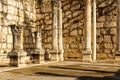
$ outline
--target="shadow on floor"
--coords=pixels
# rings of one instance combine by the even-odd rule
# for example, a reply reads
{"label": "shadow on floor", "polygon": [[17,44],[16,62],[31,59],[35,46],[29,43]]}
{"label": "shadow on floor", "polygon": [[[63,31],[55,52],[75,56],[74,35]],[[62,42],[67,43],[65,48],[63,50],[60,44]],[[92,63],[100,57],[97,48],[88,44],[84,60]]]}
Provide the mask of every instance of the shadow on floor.
{"label": "shadow on floor", "polygon": [[115,73],[117,72],[109,71],[98,70],[92,69],[88,69],[76,68],[63,67],[54,66],[50,66],[50,68],[53,68],[64,69],[76,70],[89,71],[93,72],[106,73]]}
{"label": "shadow on floor", "polygon": [[80,76],[82,77],[78,77],[78,78],[74,80],[120,80],[120,78],[116,77],[108,77],[110,76],[106,77],[108,76],[104,77],[96,77],[84,76]]}
{"label": "shadow on floor", "polygon": [[47,76],[52,76],[65,77],[78,77],[76,76],[63,74],[52,73],[46,72],[36,72],[38,73],[34,73],[37,74]]}
{"label": "shadow on floor", "polygon": [[[107,71],[100,71],[101,70],[97,71],[97,73],[94,74],[96,74],[100,72],[100,73],[103,73],[103,75],[104,75],[104,73],[111,74],[111,73],[114,74],[113,76],[103,76],[103,77],[97,77],[95,75],[94,76],[86,75],[85,76],[80,76],[83,73],[81,73],[77,75],[74,75],[75,72],[73,71],[73,73],[72,73],[73,75],[70,74],[68,73],[68,74],[64,73],[65,70],[63,70],[63,73],[60,73],[58,72],[56,73],[56,72],[50,72],[48,71],[48,72],[37,72],[35,74],[37,74],[37,75],[44,75],[44,76],[55,76],[55,77],[72,77],[75,78],[75,80],[120,80],[120,70],[118,70],[117,72],[107,72]],[[56,67],[61,69],[70,69],[70,70],[74,70],[70,68],[61,68],[61,67]],[[95,71],[96,72],[96,70],[88,70],[92,72],[92,71]],[[84,71],[86,71],[85,69]],[[90,72],[88,74],[90,74]],[[80,70],[81,70],[81,69]],[[86,72],[87,73],[87,72]]]}

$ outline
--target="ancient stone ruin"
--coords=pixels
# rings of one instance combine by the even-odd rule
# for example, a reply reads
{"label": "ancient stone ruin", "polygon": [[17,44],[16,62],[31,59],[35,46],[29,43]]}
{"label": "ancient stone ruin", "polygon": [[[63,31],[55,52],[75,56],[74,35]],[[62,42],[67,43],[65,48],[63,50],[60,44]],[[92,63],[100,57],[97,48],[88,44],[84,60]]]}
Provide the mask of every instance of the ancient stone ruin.
{"label": "ancient stone ruin", "polygon": [[80,60],[84,62],[111,61],[115,62],[119,62],[120,58],[120,15],[120,0],[66,0],[0,0],[0,65],[18,66],[26,66],[29,64],[38,64],[45,63],[45,61],[62,61],[71,59]]}

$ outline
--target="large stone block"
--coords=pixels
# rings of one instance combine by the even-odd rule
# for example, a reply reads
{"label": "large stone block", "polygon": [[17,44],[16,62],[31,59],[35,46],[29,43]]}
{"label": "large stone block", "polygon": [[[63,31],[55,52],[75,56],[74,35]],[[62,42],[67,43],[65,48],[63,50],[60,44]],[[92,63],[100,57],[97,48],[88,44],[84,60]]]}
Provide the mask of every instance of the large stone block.
{"label": "large stone block", "polygon": [[[72,12],[71,11],[67,11],[65,12],[65,15],[63,15],[64,16],[63,19],[64,17],[71,18],[72,17],[72,14],[71,14]],[[63,14],[64,14],[64,13]]]}
{"label": "large stone block", "polygon": [[70,35],[73,36],[78,36],[78,31],[76,30],[74,30],[70,32]]}
{"label": "large stone block", "polygon": [[7,47],[6,43],[2,43],[2,49],[6,49]]}
{"label": "large stone block", "polygon": [[83,30],[79,29],[81,30],[78,31],[79,35],[83,35]]}
{"label": "large stone block", "polygon": [[108,49],[112,49],[113,48],[113,44],[111,43],[104,43],[105,48]]}
{"label": "large stone block", "polygon": [[77,49],[78,45],[73,43],[71,43],[70,46],[71,49]]}
{"label": "large stone block", "polygon": [[108,35],[109,33],[109,28],[102,28],[100,32],[101,32],[101,35]]}
{"label": "large stone block", "polygon": [[17,4],[18,3],[14,0],[10,1],[12,0],[7,0],[7,4],[15,7]]}
{"label": "large stone block", "polygon": [[112,41],[113,43],[117,43],[117,36],[115,35],[113,36],[112,37]]}
{"label": "large stone block", "polygon": [[52,24],[52,20],[48,20],[50,19],[46,20],[45,19],[45,23],[51,25]]}
{"label": "large stone block", "polygon": [[13,18],[14,17],[10,14],[8,14],[7,17],[8,20],[12,20]]}
{"label": "large stone block", "polygon": [[112,42],[111,37],[110,35],[106,35],[105,37],[104,35],[104,42],[105,42],[109,43]]}
{"label": "large stone block", "polygon": [[101,22],[99,23],[98,21],[97,26],[97,28],[105,26],[103,25],[105,24]]}
{"label": "large stone block", "polygon": [[102,43],[104,39],[103,36],[99,35],[101,36],[97,36],[97,42],[98,42]]}
{"label": "large stone block", "polygon": [[7,44],[7,48],[10,49],[14,48],[13,47],[13,44]]}
{"label": "large stone block", "polygon": [[7,43],[12,43],[13,42],[13,38],[12,35],[7,35]]}
{"label": "large stone block", "polygon": [[3,9],[2,5],[3,5],[0,1],[0,11],[4,10]]}
{"label": "large stone block", "polygon": [[[96,21],[101,22],[100,27],[104,26],[103,25],[102,22],[103,22],[106,20],[105,16],[102,16],[96,19],[98,20]],[[97,24],[99,24],[98,22]]]}
{"label": "large stone block", "polygon": [[[14,14],[15,11],[13,6],[8,6],[8,13],[13,14]],[[21,14],[21,13],[20,12],[20,14]]]}
{"label": "large stone block", "polygon": [[113,35],[117,34],[117,28],[111,28],[110,30],[110,34]]}
{"label": "large stone block", "polygon": [[8,34],[8,32],[7,27],[3,27],[2,30],[2,34]]}
{"label": "large stone block", "polygon": [[63,11],[65,11],[69,9],[70,9],[70,4],[67,5],[66,5],[63,7]]}
{"label": "large stone block", "polygon": [[3,12],[6,13],[7,13],[8,9],[8,6],[7,5],[3,5]]}
{"label": "large stone block", "polygon": [[74,11],[76,12],[73,12],[72,16],[77,18],[79,15],[79,11]]}

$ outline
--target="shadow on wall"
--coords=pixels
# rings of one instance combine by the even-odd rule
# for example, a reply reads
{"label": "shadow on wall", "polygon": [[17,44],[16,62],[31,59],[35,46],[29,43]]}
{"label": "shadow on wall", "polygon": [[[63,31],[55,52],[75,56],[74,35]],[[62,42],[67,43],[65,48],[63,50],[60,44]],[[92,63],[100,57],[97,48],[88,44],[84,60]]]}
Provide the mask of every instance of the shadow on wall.
{"label": "shadow on wall", "polygon": [[81,54],[84,47],[84,18],[85,20],[84,11],[85,5],[84,0],[77,0],[73,1],[72,0],[68,1],[63,1],[62,3],[63,19],[63,46],[65,50],[64,53],[64,58],[69,59],[82,59],[82,54]]}
{"label": "shadow on wall", "polygon": [[117,8],[116,3],[117,5],[117,0],[97,0],[97,59],[100,60],[104,60],[102,59],[106,60],[107,58],[110,59],[114,59],[114,55],[116,50],[116,45],[117,29],[116,23],[117,19],[116,21],[117,17]]}

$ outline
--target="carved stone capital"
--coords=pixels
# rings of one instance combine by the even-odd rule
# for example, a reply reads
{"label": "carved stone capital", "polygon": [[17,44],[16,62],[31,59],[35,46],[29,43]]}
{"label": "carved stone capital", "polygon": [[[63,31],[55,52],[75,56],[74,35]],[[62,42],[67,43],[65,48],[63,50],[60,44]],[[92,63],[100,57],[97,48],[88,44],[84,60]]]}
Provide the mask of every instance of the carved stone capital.
{"label": "carved stone capital", "polygon": [[22,26],[18,25],[17,26],[15,25],[10,25],[11,29],[13,35],[20,35],[22,30]]}

